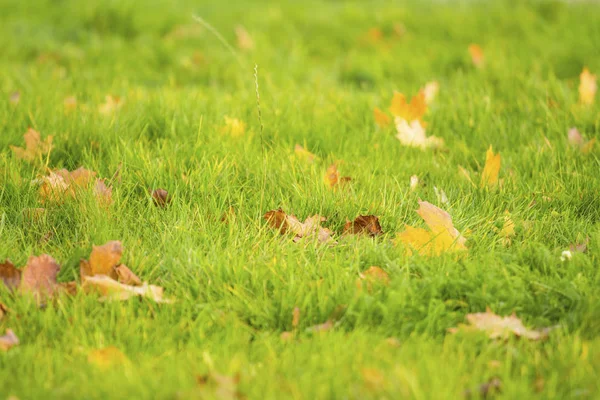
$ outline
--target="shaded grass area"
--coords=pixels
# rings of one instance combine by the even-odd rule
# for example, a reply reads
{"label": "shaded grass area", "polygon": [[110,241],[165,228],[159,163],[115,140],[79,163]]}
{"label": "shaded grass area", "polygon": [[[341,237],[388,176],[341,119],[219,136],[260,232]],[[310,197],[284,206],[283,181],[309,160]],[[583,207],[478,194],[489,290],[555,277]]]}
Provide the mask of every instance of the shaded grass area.
{"label": "shaded grass area", "polygon": [[[0,329],[13,328],[22,344],[0,355],[0,395],[28,398],[212,398],[220,394],[197,385],[197,376],[213,371],[240,378],[239,391],[250,398],[455,398],[496,376],[503,382],[500,398],[597,398],[599,391],[600,330],[598,249],[600,245],[600,166],[597,148],[586,156],[567,145],[566,130],[574,125],[588,138],[599,137],[599,103],[585,109],[577,104],[578,76],[584,66],[600,72],[600,8],[591,4],[541,1],[459,2],[449,4],[433,2],[228,2],[221,5],[187,2],[36,2],[0,1],[0,256],[23,266],[30,254],[51,253],[62,265],[59,281],[76,279],[79,259],[88,255],[92,245],[120,239],[125,247],[124,262],[146,281],[162,285],[176,304],[159,306],[150,302],[100,303],[92,295],[63,298],[40,311],[30,299],[0,291],[1,300],[12,310],[0,323]],[[410,95],[434,78],[440,83],[440,93],[427,116],[428,133],[445,139],[446,150],[425,152],[401,146],[392,132],[375,128],[372,107],[387,108],[394,89]],[[339,233],[345,221],[363,213],[378,215],[386,235],[377,239],[347,238],[334,247],[293,243],[265,227],[263,213],[279,207],[302,218],[318,213],[328,217],[327,226]],[[407,224],[419,226],[418,199],[439,205],[450,213],[458,230],[468,235],[469,256],[464,259],[409,256],[390,242]],[[31,222],[22,210],[40,206],[39,190],[29,182],[50,168],[74,169],[82,165],[112,180],[114,202],[107,212],[87,194],[59,205],[48,204],[45,218]],[[487,305],[502,316],[515,312],[530,327],[558,326],[546,342],[494,342],[481,335],[449,335],[446,330],[463,322],[467,313],[484,311]],[[28,126],[54,137],[54,149],[42,166],[17,161],[8,145],[20,145]],[[501,153],[503,186],[497,193],[475,188],[457,172],[460,165],[468,170],[477,182],[489,145]],[[235,45],[234,27],[242,23],[255,41],[254,51],[238,53],[242,66],[213,36],[190,18],[198,13]],[[117,346],[130,360],[104,371],[87,362],[90,349]],[[389,272],[391,284],[369,292],[356,290],[357,275],[374,264]],[[333,162],[353,180],[346,190],[331,190],[322,183],[326,168]],[[517,225],[511,247],[504,247],[498,233],[507,209]],[[147,189],[165,187],[174,198],[167,209],[154,208]],[[479,43],[486,53],[486,68],[474,69],[466,49],[470,43]],[[112,116],[97,113],[107,94],[123,97],[123,106]],[[226,115],[246,122],[246,134],[234,138],[223,130]],[[281,332],[291,330],[294,306],[302,310],[297,338],[290,343],[280,340]],[[257,122],[253,65],[258,64],[264,133]],[[588,251],[562,263],[561,251],[589,237]],[[293,156],[296,142],[320,157],[312,165]],[[305,330],[335,316],[336,327],[330,332],[315,335]],[[63,100],[76,95],[78,108],[67,113]],[[440,205],[433,187],[445,190],[450,204]],[[409,176],[417,174],[424,185],[410,192]],[[376,26],[384,38],[373,42],[367,33]],[[231,207],[235,216],[225,225],[220,219]],[[8,97],[17,90],[22,97],[15,106]]]}

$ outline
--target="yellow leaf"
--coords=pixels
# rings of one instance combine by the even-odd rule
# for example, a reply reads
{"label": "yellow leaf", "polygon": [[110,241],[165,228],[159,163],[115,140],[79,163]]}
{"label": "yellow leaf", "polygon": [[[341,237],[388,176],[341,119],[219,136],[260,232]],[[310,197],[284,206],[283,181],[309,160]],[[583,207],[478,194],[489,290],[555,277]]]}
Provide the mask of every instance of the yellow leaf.
{"label": "yellow leaf", "polygon": [[246,129],[246,124],[242,121],[236,118],[231,118],[225,115],[225,124],[224,131],[234,137],[240,137],[245,133]]}
{"label": "yellow leaf", "polygon": [[424,95],[425,99],[425,103],[428,105],[432,103],[435,99],[436,98],[439,91],[439,83],[436,81],[427,82],[423,90]]}
{"label": "yellow leaf", "polygon": [[501,159],[500,154],[494,154],[493,151],[492,146],[490,146],[486,153],[486,160],[484,168],[481,177],[481,187],[493,187],[497,186],[498,182],[498,177],[500,169],[501,163]]}
{"label": "yellow leaf", "polygon": [[475,44],[471,44],[468,48],[469,53],[470,53],[473,64],[478,68],[482,68],[483,67],[485,63],[485,59],[484,54],[482,49],[479,45]]}
{"label": "yellow leaf", "polygon": [[405,244],[407,253],[410,255],[415,251],[419,254],[427,256],[438,256],[446,252],[466,251],[467,247],[465,246],[466,240],[453,225],[451,217],[447,212],[425,201],[419,201],[420,207],[417,212],[424,220],[430,230],[412,227],[407,225],[404,231],[398,234],[395,242]]}
{"label": "yellow leaf", "polygon": [[505,211],[504,220],[503,226],[499,233],[502,239],[502,241],[505,246],[509,246],[512,242],[512,238],[516,235],[515,229],[515,225],[508,210]]}
{"label": "yellow leaf", "polygon": [[432,148],[438,148],[443,147],[444,142],[443,139],[433,136],[426,136],[424,127],[419,120],[408,121],[399,117],[396,117],[395,122],[397,133],[396,137],[404,146],[415,147],[423,149]]}
{"label": "yellow leaf", "polygon": [[427,111],[427,105],[424,91],[422,89],[418,94],[411,99],[410,103],[406,103],[406,98],[403,93],[395,92],[389,109],[393,116],[409,121],[419,120],[424,128],[425,124],[422,120],[422,118]]}
{"label": "yellow leaf", "polygon": [[377,107],[375,107],[373,112],[375,121],[378,126],[383,129],[390,125],[391,121],[391,120],[390,116]]}
{"label": "yellow leaf", "polygon": [[105,103],[100,105],[98,108],[99,112],[104,115],[110,115],[122,107],[123,103],[122,100],[119,96],[105,95]]}
{"label": "yellow leaf", "polygon": [[596,75],[590,73],[589,69],[585,67],[580,75],[579,95],[580,103],[587,105],[591,105],[594,101],[594,99],[597,89]]}
{"label": "yellow leaf", "polygon": [[126,356],[117,348],[113,346],[108,346],[108,347],[93,350],[88,353],[88,362],[93,365],[102,369],[107,369],[113,367],[119,366],[124,364],[129,361]]}
{"label": "yellow leaf", "polygon": [[298,158],[302,160],[306,161],[310,163],[314,162],[315,159],[317,159],[317,156],[304,148],[304,147],[298,144],[296,144],[294,150],[295,153]]}
{"label": "yellow leaf", "polygon": [[324,180],[325,184],[331,188],[334,188],[341,184],[348,183],[352,179],[349,177],[341,177],[336,165],[332,163],[328,168],[324,176]]}

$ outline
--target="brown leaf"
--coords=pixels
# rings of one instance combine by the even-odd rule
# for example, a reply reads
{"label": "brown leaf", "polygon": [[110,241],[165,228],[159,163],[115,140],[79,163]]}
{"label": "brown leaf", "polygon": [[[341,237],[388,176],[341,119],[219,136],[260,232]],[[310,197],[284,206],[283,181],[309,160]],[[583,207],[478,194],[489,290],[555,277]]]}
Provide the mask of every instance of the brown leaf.
{"label": "brown leaf", "polygon": [[21,271],[17,269],[14,265],[10,260],[6,260],[2,263],[0,263],[0,278],[9,290],[13,290],[20,286],[21,279]]}
{"label": "brown leaf", "polygon": [[383,233],[377,216],[372,215],[362,215],[357,217],[354,221],[347,221],[345,225],[343,230],[343,234],[365,234],[374,237],[382,234]]}
{"label": "brown leaf", "polygon": [[330,187],[333,188],[345,183],[351,181],[351,177],[341,177],[336,165],[332,163],[328,168],[325,174],[324,179],[325,183]]}
{"label": "brown leaf", "polygon": [[66,294],[73,296],[77,294],[78,290],[78,285],[76,281],[69,281],[71,282],[59,283],[57,285],[58,292]]}
{"label": "brown leaf", "polygon": [[173,301],[163,298],[163,288],[155,285],[149,285],[145,283],[141,286],[131,286],[120,283],[106,275],[98,275],[94,276],[89,276],[85,277],[82,287],[86,292],[95,292],[104,295],[99,301],[113,301],[111,300],[124,301],[134,297],[142,297],[149,298],[158,303],[169,303]]}
{"label": "brown leaf", "polygon": [[38,257],[34,256],[29,257],[28,261],[22,272],[22,276],[20,290],[24,292],[32,293],[39,302],[54,294],[57,287],[56,279],[61,266],[49,255],[44,254]]}
{"label": "brown leaf", "polygon": [[112,204],[112,187],[107,186],[104,179],[97,179],[94,188],[94,193],[98,201],[102,206],[106,207]]}
{"label": "brown leaf", "polygon": [[264,217],[270,227],[279,230],[280,234],[295,233],[294,242],[299,242],[302,238],[311,237],[317,237],[318,241],[322,243],[326,242],[333,241],[331,237],[332,233],[329,229],[321,227],[321,223],[327,219],[318,215],[306,218],[305,222],[301,223],[295,216],[286,214],[282,209],[268,211]]}
{"label": "brown leaf", "polygon": [[50,174],[33,182],[36,183],[40,183],[40,187],[39,192],[42,202],[50,201],[53,202],[59,202],[63,200],[68,190],[69,186],[62,175],[54,172],[50,172]]}
{"label": "brown leaf", "polygon": [[56,172],[61,174],[65,180],[71,187],[86,188],[88,187],[96,176],[96,172],[86,169],[83,167],[79,167],[79,168],[69,173],[67,170],[61,170]]}
{"label": "brown leaf", "polygon": [[0,350],[5,351],[9,350],[10,348],[18,345],[19,344],[19,340],[18,338],[11,329],[7,329],[5,334],[4,336],[0,336]]}
{"label": "brown leaf", "polygon": [[461,325],[457,328],[451,328],[449,332],[455,333],[461,328],[468,330],[477,330],[485,332],[491,339],[507,339],[511,336],[521,337],[532,340],[539,340],[547,337],[549,329],[545,329],[541,331],[527,329],[523,324],[521,320],[514,315],[503,317],[497,315],[488,308],[485,313],[479,313],[467,314],[466,318],[470,326]]}
{"label": "brown leaf", "polygon": [[25,148],[14,146],[10,146],[16,157],[24,160],[30,162],[34,161],[49,153],[52,148],[52,136],[48,136],[45,141],[41,141],[41,134],[30,127],[27,132],[24,134]]}
{"label": "brown leaf", "polygon": [[90,255],[89,264],[91,275],[106,275],[114,279],[118,278],[115,268],[118,265],[121,258],[123,249],[120,241],[111,241],[101,246],[94,246]]}
{"label": "brown leaf", "polygon": [[151,192],[151,194],[152,198],[155,205],[163,208],[170,204],[171,200],[171,198],[169,194],[166,190],[162,189],[156,189]]}
{"label": "brown leaf", "polygon": [[121,264],[117,266],[116,265],[115,270],[118,277],[118,281],[126,285],[137,286],[142,286],[142,282],[139,277],[132,272],[127,266]]}

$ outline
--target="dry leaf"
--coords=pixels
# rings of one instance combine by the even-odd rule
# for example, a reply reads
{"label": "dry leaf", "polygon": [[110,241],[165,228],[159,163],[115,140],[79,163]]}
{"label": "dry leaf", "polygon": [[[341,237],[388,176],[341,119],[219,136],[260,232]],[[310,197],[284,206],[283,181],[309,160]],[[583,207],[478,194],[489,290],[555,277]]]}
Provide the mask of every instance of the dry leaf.
{"label": "dry leaf", "polygon": [[113,346],[109,346],[104,348],[92,350],[88,353],[88,357],[87,358],[89,363],[99,368],[103,369],[107,369],[116,367],[124,364],[128,362],[127,358],[117,347]]}
{"label": "dry leaf", "polygon": [[238,387],[240,380],[239,374],[233,377],[219,374],[212,371],[211,373],[197,377],[197,382],[201,389],[211,391],[215,398],[221,400],[237,400],[245,399],[245,396],[239,391]]}
{"label": "dry leaf", "polygon": [[29,162],[39,160],[50,152],[52,148],[52,144],[53,136],[49,136],[42,142],[40,133],[31,128],[29,128],[27,132],[24,134],[25,148],[14,146],[10,146],[16,157]]}
{"label": "dry leaf", "polygon": [[485,59],[484,54],[482,49],[479,45],[475,44],[471,44],[468,48],[469,53],[471,57],[473,63],[475,67],[479,68],[483,67],[485,63]]}
{"label": "dry leaf", "polygon": [[569,249],[572,253],[573,252],[585,253],[587,251],[587,247],[589,243],[589,237],[588,237],[582,242],[569,245]]}
{"label": "dry leaf", "polygon": [[59,202],[63,200],[67,191],[69,187],[64,178],[60,175],[51,171],[50,175],[40,178],[32,183],[41,183],[40,187],[39,192],[42,202],[50,201],[53,202]]}
{"label": "dry leaf", "polygon": [[368,292],[372,292],[373,285],[379,285],[388,286],[390,281],[389,275],[384,270],[379,267],[375,266],[371,266],[366,270],[361,273],[359,273],[359,277],[356,282],[356,285],[359,290],[363,288],[363,282],[366,282]]}
{"label": "dry leaf", "polygon": [[170,204],[171,200],[171,198],[169,194],[166,190],[162,189],[156,189],[151,192],[151,196],[153,200],[155,206],[164,208],[165,207]]}
{"label": "dry leaf", "polygon": [[0,336],[0,350],[5,351],[9,350],[10,348],[18,345],[19,344],[19,340],[18,338],[11,329],[7,329],[5,334],[4,336]]}
{"label": "dry leaf", "polygon": [[14,265],[10,260],[6,260],[2,263],[0,263],[0,278],[6,287],[11,291],[16,289],[20,285],[21,279],[21,271],[17,269]]}
{"label": "dry leaf", "polygon": [[324,176],[324,180],[327,185],[332,188],[337,187],[337,186],[351,181],[351,177],[341,177],[336,165],[332,163],[328,168]]}
{"label": "dry leaf", "polygon": [[105,103],[100,105],[98,108],[99,112],[104,115],[111,115],[122,107],[123,103],[121,98],[119,96],[105,95]]}
{"label": "dry leaf", "polygon": [[363,216],[359,216],[353,221],[347,221],[345,225],[343,230],[343,234],[364,234],[368,235],[372,237],[383,234],[379,221],[377,216],[372,215],[367,215]]}
{"label": "dry leaf", "polygon": [[397,133],[396,137],[403,145],[411,147],[417,147],[422,149],[443,147],[444,143],[443,139],[433,136],[426,136],[425,130],[420,121],[418,120],[414,120],[410,122],[399,117],[395,117],[395,122]]}
{"label": "dry leaf", "polygon": [[77,100],[75,96],[70,96],[66,98],[65,98],[63,102],[65,110],[68,112],[75,110],[77,107]]}
{"label": "dry leaf", "polygon": [[362,368],[361,374],[366,386],[371,390],[376,391],[382,389],[385,385],[386,381],[385,376],[379,369],[373,368]]}
{"label": "dry leaf", "polygon": [[317,156],[312,153],[304,148],[304,147],[298,144],[296,144],[294,150],[295,153],[298,158],[304,161],[306,161],[310,163],[314,162],[315,159],[317,159]]}
{"label": "dry leaf", "polygon": [[589,68],[584,68],[580,75],[579,96],[580,103],[585,105],[589,105],[593,104],[595,95],[597,90],[596,75],[590,73]]}
{"label": "dry leaf", "polygon": [[143,284],[139,277],[132,272],[127,266],[121,264],[115,267],[115,271],[118,277],[118,281],[126,285],[137,286],[142,286]]}
{"label": "dry leaf", "polygon": [[391,119],[389,115],[388,115],[377,107],[375,107],[373,112],[375,121],[378,126],[383,129],[390,125],[391,121]]}
{"label": "dry leaf", "polygon": [[436,98],[439,91],[439,83],[436,81],[431,81],[426,84],[423,90],[424,97],[425,99],[425,103],[428,105],[432,103],[435,99]]}
{"label": "dry leaf", "polygon": [[443,204],[444,205],[448,205],[449,203],[449,201],[445,192],[443,189],[438,189],[435,185],[434,187],[434,192],[439,203]]}
{"label": "dry leaf", "polygon": [[8,309],[6,305],[2,303],[0,303],[0,319],[1,321],[4,317],[4,316],[8,314]]}
{"label": "dry leaf", "polygon": [[254,49],[254,42],[250,35],[245,28],[241,25],[237,25],[235,28],[235,32],[237,40],[237,44],[240,49],[244,51],[248,51]]}
{"label": "dry leaf", "polygon": [[510,212],[505,211],[504,220],[503,226],[499,233],[499,234],[502,239],[503,244],[506,246],[510,246],[513,238],[516,234],[515,229],[515,225],[511,218]]}
{"label": "dry leaf", "polygon": [[422,119],[427,111],[427,105],[424,92],[422,89],[418,94],[411,99],[410,103],[407,104],[405,95],[399,92],[395,92],[389,109],[392,115],[403,120],[412,122],[412,121],[418,120],[424,128],[425,124]]}
{"label": "dry leaf", "polygon": [[466,239],[457,231],[453,225],[451,216],[443,210],[425,201],[419,201],[420,208],[417,212],[424,220],[430,230],[429,231],[421,228],[415,228],[407,225],[405,231],[398,234],[396,240],[396,244],[401,243],[405,245],[408,254],[411,255],[415,250],[419,254],[427,256],[438,256],[445,252],[451,252],[466,251]]}
{"label": "dry leaf", "polygon": [[236,118],[232,118],[225,115],[225,124],[224,131],[229,134],[233,137],[240,137],[245,133],[246,129],[246,124],[242,121]]}
{"label": "dry leaf", "polygon": [[583,154],[587,154],[591,152],[593,148],[597,138],[593,138],[589,141],[585,139],[578,130],[577,128],[571,128],[568,132],[568,140],[570,144],[574,147],[578,148]]}
{"label": "dry leaf", "polygon": [[532,340],[538,340],[546,338],[548,334],[548,328],[541,331],[535,330],[530,330],[525,327],[520,319],[514,314],[510,316],[502,317],[495,314],[488,308],[485,313],[481,313],[467,314],[466,318],[470,326],[461,325],[457,328],[452,328],[448,331],[455,333],[461,329],[470,330],[477,330],[485,332],[491,339],[507,339],[512,336],[521,337]]}
{"label": "dry leaf", "polygon": [[113,300],[124,301],[134,297],[142,297],[149,298],[158,303],[169,303],[173,301],[163,298],[163,288],[155,285],[149,285],[145,283],[141,286],[131,286],[120,283],[106,275],[97,275],[95,276],[86,276],[81,287],[87,292],[96,292],[104,295],[99,301],[109,301]]}
{"label": "dry leaf", "polygon": [[300,320],[300,309],[297,307],[295,307],[293,311],[292,326],[294,329],[298,327]]}
{"label": "dry leaf", "polygon": [[104,179],[97,179],[94,188],[94,194],[100,205],[107,207],[112,203],[112,187],[107,186]]}
{"label": "dry leaf", "polygon": [[502,382],[497,378],[492,378],[487,382],[480,385],[476,391],[468,390],[465,391],[464,394],[465,397],[469,398],[475,395],[484,399],[489,398],[487,397],[492,396],[501,392]]}
{"label": "dry leaf", "polygon": [[295,216],[286,214],[282,209],[268,211],[264,217],[272,228],[279,230],[280,234],[295,233],[294,242],[298,242],[300,239],[308,237],[317,237],[319,242],[323,243],[333,241],[331,237],[332,233],[329,229],[321,227],[321,223],[326,220],[326,218],[318,215],[306,218],[305,222],[301,223]]}
{"label": "dry leaf", "polygon": [[94,246],[90,255],[89,262],[89,269],[90,275],[106,275],[114,279],[119,278],[114,268],[118,265],[121,258],[123,249],[120,241],[110,241],[101,246]]}
{"label": "dry leaf", "polygon": [[498,179],[501,163],[501,159],[500,154],[494,154],[493,151],[492,146],[490,146],[486,153],[486,160],[484,168],[481,177],[481,188],[487,187],[490,188],[496,187],[498,184],[499,179]]}
{"label": "dry leaf", "polygon": [[53,295],[57,287],[57,283],[56,279],[61,266],[49,255],[44,254],[40,256],[30,256],[27,263],[22,272],[21,278],[20,291],[28,293],[32,293],[38,302],[43,300]]}
{"label": "dry leaf", "polygon": [[409,186],[411,191],[415,191],[419,184],[419,180],[418,176],[414,175],[413,174],[410,178],[410,182]]}

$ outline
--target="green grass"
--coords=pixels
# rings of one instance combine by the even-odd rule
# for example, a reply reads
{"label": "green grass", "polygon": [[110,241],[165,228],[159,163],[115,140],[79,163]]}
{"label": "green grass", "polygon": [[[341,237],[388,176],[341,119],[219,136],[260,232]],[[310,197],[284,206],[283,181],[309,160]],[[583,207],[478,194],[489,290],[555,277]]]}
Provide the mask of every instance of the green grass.
{"label": "green grass", "polygon": [[[22,344],[0,355],[0,397],[81,399],[132,398],[182,399],[219,397],[219,393],[198,387],[196,376],[211,372],[240,377],[239,391],[248,398],[386,398],[455,399],[495,376],[504,383],[499,398],[598,398],[600,394],[600,146],[586,156],[567,145],[566,130],[575,125],[587,138],[600,137],[600,98],[589,108],[578,106],[578,76],[584,66],[600,74],[600,7],[584,2],[519,1],[470,2],[304,1],[145,1],[34,1],[0,0],[0,261],[7,257],[21,267],[31,254],[50,254],[61,262],[60,282],[77,278],[79,258],[88,256],[92,245],[120,239],[125,247],[124,262],[144,280],[162,286],[177,303],[157,305],[148,300],[101,304],[91,295],[64,297],[40,310],[30,299],[0,290],[0,300],[12,310],[0,323],[1,332],[12,327]],[[440,82],[440,93],[428,115],[428,133],[445,139],[444,151],[422,151],[401,146],[393,132],[375,128],[372,107],[387,108],[394,89],[411,95],[434,78]],[[22,209],[41,206],[37,188],[29,183],[49,168],[76,168],[82,165],[109,179],[120,169],[119,178],[113,181],[113,204],[107,212],[89,196],[47,207],[46,217],[33,223],[24,217]],[[379,216],[385,235],[376,239],[352,238],[334,246],[296,244],[268,229],[261,215],[278,206],[302,219],[316,213],[329,217],[326,225],[339,233],[345,221],[365,213]],[[391,241],[407,224],[423,226],[415,211],[421,198],[448,210],[458,230],[469,234],[467,258],[408,256]],[[515,312],[530,327],[558,326],[546,341],[492,341],[483,334],[448,334],[447,329],[465,321],[465,314],[484,311],[487,305],[502,316]],[[28,126],[54,137],[55,147],[44,166],[27,164],[14,156],[8,145],[21,145]],[[503,187],[496,193],[472,187],[457,171],[461,165],[478,179],[489,145],[501,154]],[[255,50],[234,55],[212,34],[193,21],[192,14],[201,15],[235,46],[234,26],[242,23],[255,41]],[[116,345],[130,360],[104,371],[87,362],[88,351]],[[390,273],[390,286],[359,292],[354,285],[359,273],[374,264]],[[338,159],[341,173],[354,178],[348,190],[331,191],[322,183],[326,167]],[[503,246],[497,232],[508,209],[518,230],[511,247]],[[247,132],[237,139],[221,131],[225,115],[245,121]],[[166,210],[154,207],[147,190],[160,187],[169,190],[174,200]],[[112,117],[97,112],[107,93],[124,98],[123,107]],[[483,46],[487,64],[481,71],[473,67],[466,49],[471,42]],[[561,251],[589,236],[589,251],[561,263]],[[293,307],[302,310],[296,340],[284,343],[279,335],[291,329]],[[292,150],[298,142],[320,157],[311,165],[296,158]],[[315,335],[305,330],[333,316],[338,318],[334,330]],[[263,133],[257,118],[253,63],[258,65]],[[364,40],[367,30],[380,27],[386,38],[375,45]],[[79,109],[66,114],[62,100],[75,95]],[[440,205],[433,186],[446,191],[450,205]],[[408,178],[415,173],[424,185],[411,193]],[[232,206],[236,217],[224,225],[219,217]],[[374,384],[364,369],[376,369],[383,378]],[[189,27],[187,38],[169,34],[182,25]],[[400,39],[392,31],[401,22],[407,31]],[[7,99],[16,90],[22,95],[16,106]],[[397,337],[399,348],[385,341]]]}

